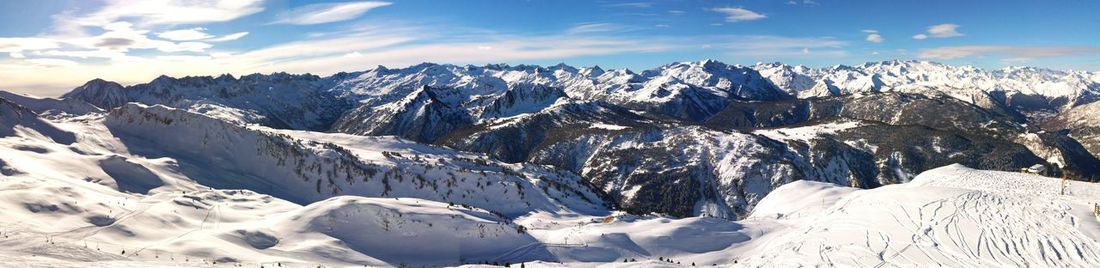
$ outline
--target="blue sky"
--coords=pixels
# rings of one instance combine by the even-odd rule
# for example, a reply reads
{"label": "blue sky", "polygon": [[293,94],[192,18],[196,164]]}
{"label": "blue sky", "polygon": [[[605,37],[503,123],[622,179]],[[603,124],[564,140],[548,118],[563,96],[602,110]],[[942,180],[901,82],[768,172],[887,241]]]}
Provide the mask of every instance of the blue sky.
{"label": "blue sky", "polygon": [[368,69],[378,65],[400,67],[427,61],[460,64],[504,63],[594,65],[610,68],[648,69],[671,62],[715,59],[730,63],[778,62],[819,66],[897,59],[916,59],[990,68],[1018,65],[1100,71],[1100,20],[1095,13],[1100,7],[1100,1],[922,1],[750,0],[728,1],[706,0],[501,1],[418,0],[368,1],[236,0],[42,0],[34,1],[0,1],[0,72],[0,88],[41,95],[56,95],[95,77],[129,83],[143,83],[163,73],[176,76],[284,72],[327,74]]}

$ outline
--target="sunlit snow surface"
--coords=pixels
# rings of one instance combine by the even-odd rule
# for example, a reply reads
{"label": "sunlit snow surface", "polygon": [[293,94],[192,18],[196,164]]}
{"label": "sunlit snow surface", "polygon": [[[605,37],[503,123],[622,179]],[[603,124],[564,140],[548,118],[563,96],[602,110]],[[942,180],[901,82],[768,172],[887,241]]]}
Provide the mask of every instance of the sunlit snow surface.
{"label": "sunlit snow surface", "polygon": [[[676,219],[602,212],[566,195],[531,195],[526,199],[541,207],[508,220],[483,209],[407,197],[376,198],[341,196],[303,205],[247,190],[209,189],[190,178],[188,160],[154,153],[119,139],[97,115],[49,122],[29,117],[6,117],[0,144],[0,267],[151,267],[233,265],[274,267],[277,263],[292,266],[433,266],[483,262],[512,263],[527,261],[529,267],[550,266],[710,266],[787,267],[805,265],[882,267],[903,266],[979,266],[1090,267],[1100,262],[1100,225],[1092,213],[1093,203],[1100,202],[1100,185],[1069,181],[1063,196],[1061,180],[1015,173],[972,170],[961,166],[948,166],[923,173],[910,183],[863,190],[804,180],[782,186],[763,198],[748,217],[737,222],[711,218]],[[391,139],[291,131],[277,131],[298,139],[334,142],[367,161],[393,166],[379,150],[419,154],[425,157],[477,157],[444,149]],[[516,167],[519,172],[540,172],[537,167]],[[782,135],[798,138],[793,131]],[[672,264],[656,260],[672,258]]]}

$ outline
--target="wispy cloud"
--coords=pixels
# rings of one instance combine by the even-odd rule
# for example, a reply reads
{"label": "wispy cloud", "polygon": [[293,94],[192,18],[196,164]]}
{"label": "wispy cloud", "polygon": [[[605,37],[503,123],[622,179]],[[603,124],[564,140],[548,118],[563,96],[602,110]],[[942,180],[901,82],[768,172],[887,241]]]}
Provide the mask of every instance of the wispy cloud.
{"label": "wispy cloud", "polygon": [[30,38],[0,38],[0,52],[7,52],[11,58],[27,58],[31,60],[40,57],[57,57],[73,59],[118,59],[126,57],[134,50],[152,50],[163,53],[203,53],[214,47],[208,42],[221,42],[238,39],[247,34],[242,32],[219,37],[209,33],[202,27],[178,27],[184,25],[229,21],[263,11],[261,0],[222,1],[123,0],[107,0],[101,7],[81,13],[71,9],[54,16],[53,32],[46,32]]}
{"label": "wispy cloud", "polygon": [[786,3],[789,5],[803,5],[814,6],[819,5],[819,3],[813,0],[804,0],[800,1],[792,0],[788,0]]}
{"label": "wispy cloud", "polygon": [[873,30],[869,29],[867,30],[862,30],[862,32],[867,34],[867,35],[864,40],[874,43],[881,43],[885,41],[884,37],[881,36],[877,30]]}
{"label": "wispy cloud", "polygon": [[263,0],[211,1],[144,0],[107,0],[105,5],[97,11],[89,14],[76,16],[69,14],[62,14],[54,18],[56,21],[66,24],[75,24],[81,26],[101,26],[122,20],[126,20],[143,27],[153,25],[179,25],[229,21],[263,11]]}
{"label": "wispy cloud", "polygon": [[1092,46],[1055,46],[1033,47],[1009,46],[949,46],[921,50],[919,57],[927,59],[933,59],[946,60],[963,58],[975,56],[998,55],[1002,55],[1014,59],[1029,59],[1059,57],[1083,55],[1100,55],[1100,47]]}
{"label": "wispy cloud", "polygon": [[566,33],[575,34],[595,33],[604,32],[609,32],[623,30],[625,27],[621,25],[612,23],[581,23],[583,24],[578,24],[568,29]]}
{"label": "wispy cloud", "polygon": [[375,8],[391,5],[392,3],[388,2],[372,1],[364,1],[360,2],[332,3],[312,4],[289,10],[279,15],[279,19],[273,22],[275,24],[283,24],[306,25],[329,23],[354,19]]}
{"label": "wispy cloud", "polygon": [[647,8],[652,7],[653,3],[647,2],[626,2],[624,3],[614,3],[605,5],[603,6],[610,7],[618,7],[639,8]]}
{"label": "wispy cloud", "polygon": [[941,24],[935,25],[928,27],[926,33],[916,34],[911,38],[918,40],[923,40],[929,38],[943,38],[963,36],[965,35],[956,31],[960,26],[956,24]]}
{"label": "wispy cloud", "polygon": [[712,11],[722,13],[726,15],[726,21],[731,22],[747,21],[763,19],[767,17],[766,15],[756,12],[742,8],[737,8],[727,7],[725,8],[714,8],[710,10]]}
{"label": "wispy cloud", "polygon": [[847,42],[830,37],[795,37],[751,35],[753,36],[732,36],[722,37],[718,43],[728,44],[722,47],[728,50],[732,55],[739,56],[764,57],[827,57],[831,58],[848,56],[848,52],[844,48],[848,46]]}
{"label": "wispy cloud", "polygon": [[218,42],[225,42],[239,39],[249,34],[249,32],[238,32],[218,37],[214,35],[207,33],[205,28],[197,27],[196,28],[177,30],[166,31],[157,33],[157,37],[168,40],[177,41],[195,41]]}
{"label": "wispy cloud", "polygon": [[25,51],[51,49],[58,48],[61,44],[55,40],[47,38],[26,37],[24,38],[0,38],[0,52],[11,53],[17,53]]}
{"label": "wispy cloud", "polygon": [[249,32],[238,32],[236,33],[230,34],[215,38],[206,40],[204,41],[215,42],[224,42],[236,40],[240,39],[249,34]]}
{"label": "wispy cloud", "polygon": [[194,28],[168,31],[158,33],[157,36],[163,39],[171,40],[176,41],[189,41],[205,39],[215,37],[207,33],[205,28],[199,27]]}

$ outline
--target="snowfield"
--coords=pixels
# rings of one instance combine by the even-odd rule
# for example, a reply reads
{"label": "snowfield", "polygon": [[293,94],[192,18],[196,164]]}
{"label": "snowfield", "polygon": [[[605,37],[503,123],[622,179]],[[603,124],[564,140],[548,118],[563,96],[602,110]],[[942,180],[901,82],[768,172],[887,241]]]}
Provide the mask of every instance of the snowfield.
{"label": "snowfield", "polygon": [[[792,266],[800,264],[822,264],[848,266],[937,266],[960,267],[994,266],[1025,267],[1090,267],[1100,262],[1100,226],[1092,212],[1093,205],[1100,200],[1100,185],[1080,182],[1068,182],[1066,195],[1061,195],[1060,180],[1016,173],[973,170],[958,164],[924,172],[908,184],[885,186],[877,189],[843,192],[805,182],[793,183],[783,188],[817,187],[823,191],[834,191],[838,194],[823,196],[823,206],[815,207],[809,213],[806,208],[789,210],[768,206],[777,205],[785,207],[798,202],[773,202],[780,198],[798,198],[785,194],[789,189],[769,195],[753,215],[754,219],[773,219],[778,222],[792,224],[787,231],[775,234],[770,240],[754,248],[743,262],[750,266]],[[793,191],[806,193],[805,188]]]}
{"label": "snowfield", "polygon": [[[676,219],[658,216],[600,212],[578,196],[553,192],[526,195],[533,209],[522,213],[502,204],[488,206],[506,211],[511,217],[472,206],[400,196],[419,194],[415,190],[396,191],[389,197],[334,196],[302,205],[251,190],[211,189],[190,178],[187,154],[149,154],[149,149],[117,137],[109,125],[125,122],[122,118],[84,117],[52,122],[30,117],[9,116],[3,123],[12,130],[0,136],[0,159],[4,173],[0,181],[0,266],[17,267],[144,267],[237,265],[252,266],[447,266],[468,263],[529,263],[531,267],[646,266],[673,266],[708,265],[761,267],[817,265],[874,267],[885,266],[1000,266],[1087,267],[1100,262],[1100,223],[1092,213],[1092,205],[1100,200],[1100,185],[1069,181],[1064,196],[1059,179],[1005,172],[981,171],[955,165],[924,172],[909,183],[864,190],[820,182],[796,181],[780,187],[762,199],[748,217],[739,221],[702,217]],[[383,151],[449,159],[474,158],[478,156],[384,137],[354,137],[350,135],[245,128],[225,130],[261,134],[271,132],[315,142],[333,142],[360,158],[384,166],[404,164]],[[514,167],[519,172],[541,172],[535,167]],[[224,176],[252,176],[245,169]],[[193,124],[202,118],[172,117]],[[135,113],[148,108],[130,107]]]}
{"label": "snowfield", "polygon": [[[108,113],[43,119],[29,109],[0,99],[0,267],[199,267],[222,266],[270,267],[451,266],[524,263],[531,267],[652,267],[675,266],[783,267],[818,266],[867,267],[961,266],[1094,267],[1100,262],[1100,222],[1092,210],[1100,200],[1100,185],[1017,173],[976,170],[955,164],[923,172],[909,182],[865,190],[821,182],[795,181],[751,197],[755,204],[747,216],[735,221],[719,217],[673,218],[663,214],[635,215],[616,210],[592,185],[576,174],[537,164],[500,162],[482,154],[462,152],[388,136],[369,137],[234,124],[214,115],[156,105],[126,104]],[[732,171],[750,164],[727,155],[763,150],[750,141],[760,138],[804,140],[856,127],[858,123],[840,123],[746,133],[706,131],[698,126],[671,130],[706,136],[716,160],[687,159],[693,163],[716,163],[717,176],[732,180]],[[588,128],[619,131],[630,126],[592,123]],[[695,209],[717,216],[724,214],[701,202]],[[641,146],[624,140],[618,149]]]}

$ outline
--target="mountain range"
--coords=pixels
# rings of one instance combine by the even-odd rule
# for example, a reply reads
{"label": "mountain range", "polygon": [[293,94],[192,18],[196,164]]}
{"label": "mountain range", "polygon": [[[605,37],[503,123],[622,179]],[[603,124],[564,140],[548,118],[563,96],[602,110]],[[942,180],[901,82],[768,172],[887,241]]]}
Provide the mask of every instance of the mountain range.
{"label": "mountain range", "polygon": [[[967,66],[958,67],[923,61],[891,61],[819,68],[769,63],[743,66],[707,61],[674,63],[638,73],[625,69],[607,70],[597,67],[509,65],[463,66],[425,63],[396,70],[384,67],[326,77],[286,74],[176,78],[161,76],[148,83],[131,86],[95,79],[62,96],[53,106],[39,104],[18,96],[8,97],[44,114],[82,114],[113,110],[132,102],[176,108],[238,124],[255,124],[272,128],[393,137],[487,155],[502,162],[546,165],[581,176],[611,198],[610,202],[630,211],[667,213],[674,216],[715,215],[731,218],[744,214],[771,189],[794,180],[815,180],[865,188],[903,182],[921,171],[956,162],[983,169],[1015,170],[1037,164],[1046,165],[1053,173],[1086,180],[1100,177],[1095,123],[1071,118],[1100,97],[1100,73],[1015,67],[989,71]],[[794,137],[791,132],[817,132]]]}
{"label": "mountain range", "polygon": [[[59,169],[57,176],[76,177],[122,192],[179,199],[205,189],[237,189],[280,199],[280,213],[322,214],[410,205],[398,202],[339,200],[343,196],[423,200],[436,211],[462,205],[468,209],[446,217],[488,223],[521,233],[492,231],[504,241],[533,241],[513,219],[532,213],[604,216],[620,213],[678,218],[700,216],[735,220],[749,218],[769,193],[793,182],[810,180],[865,190],[909,182],[925,171],[957,163],[977,169],[1015,171],[1038,165],[1045,168],[1044,175],[1084,181],[1100,180],[1100,73],[1017,67],[991,70],[921,61],[890,61],[820,68],[770,63],[741,66],[708,60],[674,63],[639,72],[595,67],[508,65],[463,66],[426,63],[399,69],[382,67],[328,76],[279,73],[240,76],[159,77],[148,83],[127,86],[97,78],[57,98],[38,98],[0,91],[0,136],[36,141],[12,145],[20,154],[49,155],[68,160],[24,160],[0,157],[3,176],[26,175],[30,169],[69,161],[82,168]],[[264,249],[283,228],[229,230],[218,237],[240,237]],[[348,237],[347,246],[360,252],[377,250],[381,245]],[[285,218],[293,228],[321,228],[297,215]],[[86,220],[110,226],[120,219],[91,213]],[[378,256],[349,255],[342,259],[373,263]],[[380,261],[391,265],[409,258],[386,255]],[[502,252],[464,254],[470,261]],[[319,211],[296,211],[295,205],[317,207]],[[168,196],[164,189],[180,190],[181,196]]]}

